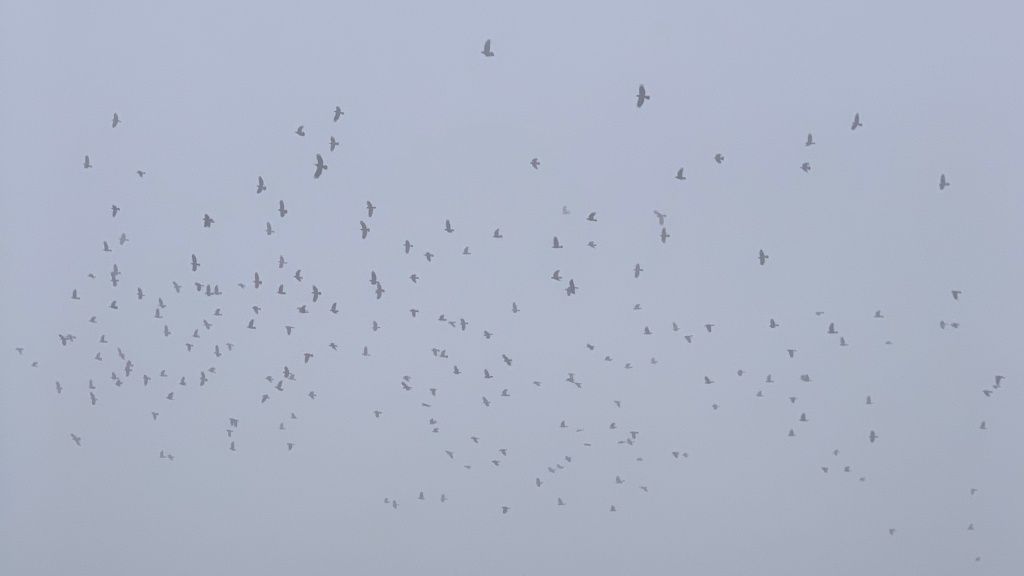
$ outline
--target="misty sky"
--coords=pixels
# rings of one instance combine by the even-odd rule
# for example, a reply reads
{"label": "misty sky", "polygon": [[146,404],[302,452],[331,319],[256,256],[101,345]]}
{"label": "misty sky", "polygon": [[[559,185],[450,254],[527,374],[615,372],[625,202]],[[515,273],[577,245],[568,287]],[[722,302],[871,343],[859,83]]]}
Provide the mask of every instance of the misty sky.
{"label": "misty sky", "polygon": [[[274,7],[238,2],[0,2],[0,575],[408,574],[1008,575],[1024,571],[1023,365],[1024,203],[1018,184],[1024,125],[1019,8],[1008,2],[290,2]],[[329,168],[313,179],[317,153]],[[641,82],[651,98],[636,106]]]}

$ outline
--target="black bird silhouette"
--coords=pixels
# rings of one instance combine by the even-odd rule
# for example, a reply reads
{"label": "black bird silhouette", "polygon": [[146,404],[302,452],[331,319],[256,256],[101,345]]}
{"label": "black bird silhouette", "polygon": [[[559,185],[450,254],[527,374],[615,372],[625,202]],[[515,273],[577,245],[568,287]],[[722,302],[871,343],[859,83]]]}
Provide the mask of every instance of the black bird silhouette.
{"label": "black bird silhouette", "polygon": [[192,254],[191,259],[191,264],[192,270],[193,272],[198,271],[197,270],[200,265],[197,258],[195,254]]}
{"label": "black bird silhouette", "polygon": [[92,164],[90,163],[90,159],[89,155],[85,155],[84,159],[83,166],[86,170],[92,167]]}
{"label": "black bird silhouette", "polygon": [[265,185],[264,180],[262,176],[258,177],[257,191],[256,189],[258,195],[267,189]]}
{"label": "black bird silhouette", "polygon": [[862,124],[860,120],[859,113],[855,113],[855,115],[851,124],[851,130],[856,130],[858,127],[862,127]]}
{"label": "black bird silhouette", "polygon": [[344,113],[340,107],[341,106],[336,106],[334,110],[334,114],[333,119],[334,122],[337,122]]}
{"label": "black bird silhouette", "polygon": [[203,221],[203,225],[205,228],[209,228],[215,222],[208,214],[204,214]]}
{"label": "black bird silhouette", "polygon": [[370,229],[366,224],[364,221],[360,221],[361,233],[362,239],[366,238],[370,230]]}
{"label": "black bird silhouette", "polygon": [[318,179],[322,175],[323,171],[328,169],[328,166],[324,162],[321,154],[317,153],[316,156],[316,161],[315,168],[314,179]]}
{"label": "black bird silhouette", "polygon": [[638,90],[636,106],[637,108],[641,108],[643,106],[644,102],[650,99],[650,95],[647,94],[644,84],[640,84]]}
{"label": "black bird silhouette", "polygon": [[484,44],[483,50],[480,52],[486,57],[493,57],[494,55],[491,49],[491,40],[487,39]]}
{"label": "black bird silhouette", "polygon": [[114,113],[112,119],[112,128],[116,128],[119,123],[121,123],[121,122],[117,113]]}

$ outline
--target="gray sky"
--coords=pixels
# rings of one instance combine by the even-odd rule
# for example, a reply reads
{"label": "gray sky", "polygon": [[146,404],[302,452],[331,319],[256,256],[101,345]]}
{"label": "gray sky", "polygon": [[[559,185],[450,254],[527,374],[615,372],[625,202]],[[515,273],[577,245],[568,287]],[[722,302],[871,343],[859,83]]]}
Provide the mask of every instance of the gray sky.
{"label": "gray sky", "polygon": [[[1024,201],[1014,186],[1024,132],[1018,10],[1008,2],[708,3],[292,3],[274,8],[238,3],[0,2],[0,326],[0,573],[34,575],[362,573],[491,574],[1012,574],[1024,569],[1021,340]],[[311,178],[317,152],[330,166],[321,179]],[[219,285],[221,296],[197,294],[194,282]],[[668,214],[664,245],[654,209]],[[640,82],[652,98],[636,109]],[[387,292],[375,299],[371,269]],[[122,273],[116,289],[108,279],[114,263]],[[135,366],[126,378],[118,347]],[[465,332],[436,319],[470,322]],[[495,57],[479,53],[489,37]]]}

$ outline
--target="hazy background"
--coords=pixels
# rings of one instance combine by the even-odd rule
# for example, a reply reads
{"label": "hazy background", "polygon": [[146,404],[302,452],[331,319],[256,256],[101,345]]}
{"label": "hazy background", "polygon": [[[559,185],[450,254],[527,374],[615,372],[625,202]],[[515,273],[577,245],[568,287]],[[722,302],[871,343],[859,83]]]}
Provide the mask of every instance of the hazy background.
{"label": "hazy background", "polygon": [[[624,574],[1014,574],[1024,569],[1024,478],[1020,323],[1024,318],[1024,203],[1017,185],[1024,125],[1018,10],[1010,2],[713,2],[691,7],[672,2],[294,2],[274,8],[243,3],[0,2],[0,498],[0,573],[13,575],[222,574]],[[572,298],[549,276],[556,269],[581,287]],[[654,209],[668,214],[669,242],[660,244]],[[217,283],[223,296],[200,296],[192,282]],[[378,302],[368,281],[372,268],[388,291]],[[314,182],[312,161],[319,151],[330,169]],[[637,84],[645,83],[652,100],[636,109]],[[167,303],[163,320],[152,318],[158,296]],[[126,379],[118,346],[136,366]],[[465,333],[436,319],[469,320]],[[297,376],[273,390],[284,366]],[[108,280],[115,262],[123,274],[117,289]],[[830,321],[850,345],[825,332]],[[488,37],[496,57],[479,54]],[[62,348],[57,333],[79,337]],[[996,373],[1007,378],[989,398]],[[325,295],[310,304],[312,283]],[[855,111],[865,126],[850,132]],[[939,193],[940,172],[953,184]],[[269,190],[255,194],[259,174]]]}

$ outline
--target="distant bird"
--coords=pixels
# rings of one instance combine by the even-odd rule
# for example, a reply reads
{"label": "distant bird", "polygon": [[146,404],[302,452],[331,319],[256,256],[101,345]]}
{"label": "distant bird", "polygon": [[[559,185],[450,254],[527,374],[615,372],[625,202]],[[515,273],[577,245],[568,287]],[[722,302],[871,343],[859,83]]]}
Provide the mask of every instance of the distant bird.
{"label": "distant bird", "polygon": [[758,258],[761,266],[765,265],[766,262],[769,256],[763,250],[759,250],[759,253]]}
{"label": "distant bird", "polygon": [[448,233],[452,233],[455,231],[450,222],[451,221],[447,219],[446,218],[445,223],[444,231]]}
{"label": "distant bird", "polygon": [[303,137],[306,135],[304,130],[304,126],[300,125],[295,131],[295,135],[296,134]]}
{"label": "distant bird", "polygon": [[496,238],[500,239],[505,237],[501,234],[501,228],[495,228],[494,230],[494,234],[491,235],[492,238]]}
{"label": "distant bird", "polygon": [[860,120],[859,113],[855,113],[855,115],[851,124],[851,130],[856,130],[858,127],[862,127],[862,124]]}
{"label": "distant bird", "polygon": [[682,168],[679,168],[676,174],[675,178],[679,180],[686,180],[686,178],[684,175],[684,168],[680,167]]}
{"label": "distant bird", "polygon": [[562,277],[560,275],[560,270],[555,270],[553,274],[551,275],[551,279],[558,281],[562,281]]}
{"label": "distant bird", "polygon": [[205,228],[209,228],[215,222],[208,214],[204,214],[203,221],[203,225]]}
{"label": "distant bird", "polygon": [[725,158],[721,153],[717,153],[714,157],[714,160],[719,164],[723,163],[723,162]]}
{"label": "distant bird", "polygon": [[592,212],[587,216],[587,220],[593,222],[597,222],[596,213],[597,212]]}
{"label": "distant bird", "polygon": [[637,100],[636,105],[637,108],[641,108],[645,102],[650,99],[650,95],[647,94],[644,84],[640,84],[638,89],[638,93],[636,96]]}
{"label": "distant bird", "polygon": [[958,300],[963,291],[959,290],[952,290],[951,293],[954,300]]}
{"label": "distant bird", "polygon": [[372,201],[367,200],[366,203],[366,208],[368,215],[369,218],[373,218],[373,214],[376,208],[371,202]]}
{"label": "distant bird", "polygon": [[810,133],[808,133],[807,136],[805,143],[805,147],[808,147],[816,144],[813,139],[813,135]]}
{"label": "distant bird", "polygon": [[330,138],[329,145],[329,149],[332,153],[334,151],[336,147],[340,145],[340,144],[333,135]]}
{"label": "distant bird", "polygon": [[141,170],[136,170],[136,173],[140,179],[144,177],[146,173],[145,171]]}
{"label": "distant bird", "polygon": [[192,270],[193,272],[198,271],[197,270],[200,265],[197,258],[195,254],[191,254],[191,264]]}
{"label": "distant bird", "polygon": [[405,254],[409,254],[411,249],[413,245],[409,240],[405,240],[404,244]]}
{"label": "distant bird", "polygon": [[667,233],[667,229],[664,227],[662,227],[660,235],[660,239],[663,244],[665,244],[667,240],[671,235]]}
{"label": "distant bird", "polygon": [[664,226],[665,220],[667,218],[667,214],[664,214],[657,210],[654,210],[654,215],[658,218],[659,226]]}
{"label": "distant bird", "polygon": [[575,294],[577,290],[577,287],[573,279],[570,279],[568,285],[565,290],[566,290],[567,295],[571,296]]}
{"label": "distant bird", "polygon": [[946,178],[945,174],[941,174],[940,176],[939,187],[940,191],[944,190],[944,189],[950,185],[947,179]]}
{"label": "distant bird", "polygon": [[267,236],[274,234],[274,230],[272,226],[271,222],[267,221],[266,223],[265,232]]}
{"label": "distant bird", "polygon": [[121,123],[121,122],[117,113],[114,113],[112,119],[112,128],[116,128],[119,123]]}
{"label": "distant bird", "polygon": [[640,274],[643,270],[639,263],[636,263],[634,267],[634,278],[639,278]]}
{"label": "distant bird", "polygon": [[[81,437],[71,432],[70,436],[76,445],[81,446]],[[116,114],[115,117],[116,119]]]}
{"label": "distant bird", "polygon": [[538,158],[535,157],[531,159],[530,164],[535,170],[539,168],[540,162]]}
{"label": "distant bird", "polygon": [[811,169],[811,166],[809,162],[805,162],[801,164],[800,169],[806,173],[809,173]]}
{"label": "distant bird", "polygon": [[267,189],[265,185],[264,180],[262,176],[258,176],[257,193],[258,195]]}
{"label": "distant bird", "polygon": [[560,244],[560,243],[557,236],[553,236],[553,243],[552,247],[555,249],[560,249],[564,247]]}
{"label": "distant bird", "polygon": [[280,217],[284,217],[288,212],[288,211],[285,207],[284,201],[280,199],[279,203],[279,207],[278,210]]}
{"label": "distant bird", "polygon": [[334,110],[333,121],[337,122],[344,113],[340,107],[341,106],[336,106]]}
{"label": "distant bird", "polygon": [[85,155],[84,158],[83,166],[86,170],[92,167],[92,164],[90,163],[90,159],[89,155]]}
{"label": "distant bird", "polygon": [[322,174],[324,170],[328,169],[328,166],[324,162],[321,154],[317,153],[316,156],[316,161],[315,168],[314,179],[318,179]]}
{"label": "distant bird", "polygon": [[118,212],[120,211],[120,208],[116,205],[112,205],[111,208],[112,217],[116,217]]}
{"label": "distant bird", "polygon": [[485,57],[493,57],[494,55],[491,49],[491,40],[487,39],[484,44],[483,49],[481,52]]}
{"label": "distant bird", "polygon": [[869,442],[874,443],[878,437],[878,436],[874,430],[871,430],[868,437],[869,437]]}
{"label": "distant bird", "polygon": [[366,224],[364,221],[360,221],[361,233],[362,239],[366,239],[367,236],[370,230],[370,229]]}

